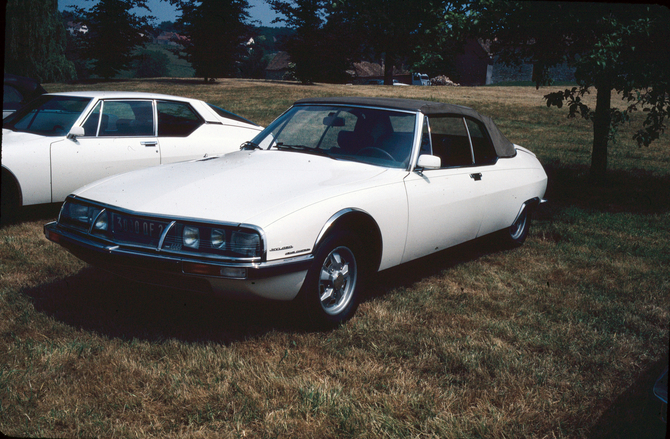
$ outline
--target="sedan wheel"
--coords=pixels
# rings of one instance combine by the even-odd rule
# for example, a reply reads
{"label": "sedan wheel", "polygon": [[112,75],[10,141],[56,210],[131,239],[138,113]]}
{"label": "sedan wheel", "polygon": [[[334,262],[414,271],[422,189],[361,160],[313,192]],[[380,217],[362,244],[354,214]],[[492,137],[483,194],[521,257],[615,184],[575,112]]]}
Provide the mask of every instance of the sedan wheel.
{"label": "sedan wheel", "polygon": [[509,246],[518,246],[524,243],[528,235],[531,219],[530,221],[529,207],[525,207],[516,220],[508,229],[503,231],[504,235],[504,239]]}
{"label": "sedan wheel", "polygon": [[357,259],[356,255],[360,253],[353,239],[347,233],[336,233],[326,238],[317,250],[313,266],[308,273],[300,293],[301,302],[305,307],[312,326],[318,329],[328,329],[336,326],[352,317],[357,308],[360,294],[361,278],[360,265]]}

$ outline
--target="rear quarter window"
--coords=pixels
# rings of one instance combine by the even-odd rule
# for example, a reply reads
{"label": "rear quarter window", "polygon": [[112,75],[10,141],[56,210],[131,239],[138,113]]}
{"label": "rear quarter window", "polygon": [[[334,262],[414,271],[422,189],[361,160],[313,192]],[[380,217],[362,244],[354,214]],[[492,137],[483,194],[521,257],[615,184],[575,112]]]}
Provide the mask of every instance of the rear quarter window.
{"label": "rear quarter window", "polygon": [[157,101],[158,123],[158,137],[187,137],[192,133],[205,122],[200,117],[188,104],[179,102]]}

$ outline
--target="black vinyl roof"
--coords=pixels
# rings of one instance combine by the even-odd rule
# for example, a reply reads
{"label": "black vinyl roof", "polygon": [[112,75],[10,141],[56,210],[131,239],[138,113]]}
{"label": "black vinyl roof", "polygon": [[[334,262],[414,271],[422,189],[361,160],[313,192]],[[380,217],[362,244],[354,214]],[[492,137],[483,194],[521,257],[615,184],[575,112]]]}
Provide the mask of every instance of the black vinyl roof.
{"label": "black vinyl roof", "polygon": [[329,104],[333,105],[362,106],[375,107],[416,112],[420,112],[428,116],[447,115],[456,115],[473,118],[482,122],[486,127],[499,157],[512,157],[516,155],[516,151],[513,144],[500,131],[491,118],[482,115],[469,107],[438,102],[408,99],[392,98],[358,97],[327,97],[323,98],[309,98],[298,100],[294,105],[307,105],[311,104],[324,105]]}

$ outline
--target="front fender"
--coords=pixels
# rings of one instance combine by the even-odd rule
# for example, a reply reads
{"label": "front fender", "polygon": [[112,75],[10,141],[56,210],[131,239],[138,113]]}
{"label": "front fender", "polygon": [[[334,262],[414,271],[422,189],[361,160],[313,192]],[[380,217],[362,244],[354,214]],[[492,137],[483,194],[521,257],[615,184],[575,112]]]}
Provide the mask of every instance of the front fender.
{"label": "front fender", "polygon": [[388,185],[346,194],[309,205],[263,227],[266,235],[268,248],[267,257],[268,261],[313,253],[324,237],[335,228],[343,228],[358,234],[361,238],[366,249],[372,251],[375,268],[382,269],[400,264],[404,250],[407,231],[407,202],[405,188],[401,183]]}

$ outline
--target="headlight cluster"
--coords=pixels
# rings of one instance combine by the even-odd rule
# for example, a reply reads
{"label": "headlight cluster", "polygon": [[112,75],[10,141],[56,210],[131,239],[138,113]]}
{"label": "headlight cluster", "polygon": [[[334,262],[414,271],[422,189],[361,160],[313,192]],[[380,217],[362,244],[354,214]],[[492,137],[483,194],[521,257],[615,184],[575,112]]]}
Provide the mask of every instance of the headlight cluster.
{"label": "headlight cluster", "polygon": [[202,253],[222,254],[233,257],[253,258],[261,256],[261,237],[256,231],[231,227],[221,227],[191,223],[185,224],[177,222],[173,228],[168,232],[163,245],[163,249],[174,250],[196,251]]}
{"label": "headlight cluster", "polygon": [[[68,225],[83,230],[90,231],[93,233],[98,232],[105,233],[109,228],[109,216],[106,210],[99,207],[71,202],[65,202],[61,209],[59,220],[60,224]],[[92,223],[93,227],[91,228]]]}
{"label": "headlight cluster", "polygon": [[173,221],[130,215],[110,209],[82,203],[68,199],[63,205],[59,218],[59,223],[121,244],[128,244],[178,253],[215,255],[233,258],[260,258],[263,253],[261,234],[253,228],[204,224],[188,221]]}

